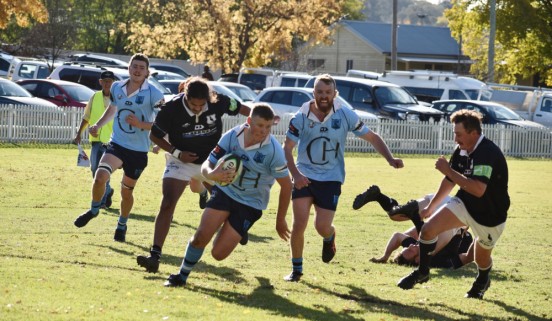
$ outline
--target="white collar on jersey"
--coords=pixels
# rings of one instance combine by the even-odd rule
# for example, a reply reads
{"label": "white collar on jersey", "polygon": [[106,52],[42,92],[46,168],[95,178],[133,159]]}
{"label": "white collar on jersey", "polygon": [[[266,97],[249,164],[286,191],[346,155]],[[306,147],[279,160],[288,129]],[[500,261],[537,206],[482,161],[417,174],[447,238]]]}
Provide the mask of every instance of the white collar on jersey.
{"label": "white collar on jersey", "polygon": [[130,78],[129,78],[122,82],[121,88],[125,95],[129,98],[139,93],[139,91],[146,90],[149,88],[149,84],[147,80],[146,78],[138,90],[134,92],[129,95],[127,92],[127,87],[128,83],[130,80]]}
{"label": "white collar on jersey", "polygon": [[[314,120],[312,121],[320,122],[320,121],[310,110],[310,106],[311,102],[315,102],[313,98],[312,100],[305,102],[300,108],[298,112],[306,115],[307,119]],[[336,111],[342,108],[341,104],[336,100],[334,99],[333,103],[333,107],[330,111],[326,116],[322,122],[324,122],[330,118]]]}
{"label": "white collar on jersey", "polygon": [[[476,150],[478,146],[481,142],[483,140],[484,136],[485,135],[481,134],[480,137],[477,142],[472,152]],[[468,154],[467,150],[460,150],[460,156],[469,156],[469,152]]]}

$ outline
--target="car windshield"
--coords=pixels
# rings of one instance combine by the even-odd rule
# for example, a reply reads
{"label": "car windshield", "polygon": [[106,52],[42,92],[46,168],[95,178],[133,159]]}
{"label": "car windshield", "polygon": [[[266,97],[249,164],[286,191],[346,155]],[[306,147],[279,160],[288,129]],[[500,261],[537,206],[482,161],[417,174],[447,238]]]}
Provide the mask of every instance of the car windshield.
{"label": "car windshield", "polygon": [[159,81],[152,76],[151,75],[148,79],[149,84],[153,85],[155,87],[159,90],[164,94],[171,94],[171,91],[160,83]]}
{"label": "car windshield", "polygon": [[220,94],[222,94],[239,101],[241,102],[242,101],[240,97],[238,95],[228,88],[222,85],[216,84],[212,82],[211,81],[211,85],[213,89],[213,90]]}
{"label": "car windshield", "polygon": [[248,87],[242,87],[226,86],[226,87],[237,95],[245,102],[252,101],[255,99],[256,95],[254,91],[253,91]]}
{"label": "car windshield", "polygon": [[467,89],[466,89],[465,92],[469,97],[469,99],[473,100],[490,101],[491,95],[492,97],[492,92],[488,90]]}
{"label": "car windshield", "polygon": [[20,86],[10,81],[1,81],[0,84],[0,96],[24,97],[33,97],[29,92]]}
{"label": "car windshield", "polygon": [[381,105],[394,104],[416,104],[416,102],[412,95],[404,89],[400,87],[394,87],[391,86],[387,87],[375,87],[375,94],[376,98]]}
{"label": "car windshield", "polygon": [[489,112],[493,114],[494,114],[494,118],[498,120],[523,120],[523,118],[513,111],[506,107],[500,106],[494,106],[493,108],[489,108]]}
{"label": "car windshield", "polygon": [[65,86],[62,86],[67,93],[75,100],[81,102],[86,102],[90,100],[90,98],[94,93],[94,91],[87,87],[83,86],[63,85]]}

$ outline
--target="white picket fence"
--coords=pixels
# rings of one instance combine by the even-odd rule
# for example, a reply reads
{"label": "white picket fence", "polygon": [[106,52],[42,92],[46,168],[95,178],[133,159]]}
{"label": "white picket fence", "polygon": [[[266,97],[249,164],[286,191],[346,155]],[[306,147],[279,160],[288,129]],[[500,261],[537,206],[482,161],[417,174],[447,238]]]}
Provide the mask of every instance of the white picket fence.
{"label": "white picket fence", "polygon": [[[64,144],[71,142],[81,121],[84,110],[80,108],[52,108],[4,105],[0,107],[0,141],[11,143],[41,143]],[[381,135],[393,153],[400,154],[450,154],[454,146],[452,126],[448,123],[424,123],[400,121],[377,120],[366,122],[370,128]],[[539,157],[552,158],[552,129],[526,129],[514,127],[506,127],[502,125],[485,125],[483,129],[485,135],[496,143],[507,156],[524,157]],[[373,146],[361,139],[355,139],[351,133],[346,145],[346,151],[353,152],[374,152]],[[289,117],[284,117],[277,126],[273,127],[273,133],[279,141],[283,142],[289,121]],[[225,130],[245,121],[245,117],[225,117],[223,121]],[[84,144],[88,139],[88,135],[84,132],[83,137]]]}

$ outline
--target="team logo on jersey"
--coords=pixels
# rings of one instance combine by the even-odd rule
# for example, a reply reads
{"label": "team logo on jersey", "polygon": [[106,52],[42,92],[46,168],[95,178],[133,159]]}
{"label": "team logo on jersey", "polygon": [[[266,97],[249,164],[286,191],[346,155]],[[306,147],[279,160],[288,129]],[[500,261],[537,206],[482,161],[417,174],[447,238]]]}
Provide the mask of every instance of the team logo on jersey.
{"label": "team logo on jersey", "polygon": [[137,96],[135,101],[136,101],[137,104],[143,104],[144,100],[144,96]]}
{"label": "team logo on jersey", "polygon": [[264,160],[266,156],[266,155],[261,153],[257,151],[254,156],[253,158],[256,163],[262,163]]}
{"label": "team logo on jersey", "polygon": [[332,121],[331,125],[332,129],[339,129],[341,126],[341,119],[332,119]]}
{"label": "team logo on jersey", "polygon": [[208,125],[211,125],[216,122],[216,114],[206,115],[207,120],[206,121]]}
{"label": "team logo on jersey", "polygon": [[122,94],[119,94],[117,97],[118,100],[121,100],[122,98]]}
{"label": "team logo on jersey", "polygon": [[313,128],[315,126],[315,122],[311,120],[310,119],[309,128]]}

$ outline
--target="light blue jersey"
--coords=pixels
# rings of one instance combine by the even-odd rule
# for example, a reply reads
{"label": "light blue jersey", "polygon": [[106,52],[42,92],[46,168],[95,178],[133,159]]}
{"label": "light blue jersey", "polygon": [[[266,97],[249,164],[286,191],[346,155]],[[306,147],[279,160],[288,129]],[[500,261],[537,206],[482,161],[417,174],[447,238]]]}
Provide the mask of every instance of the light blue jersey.
{"label": "light blue jersey", "polygon": [[117,108],[113,124],[113,132],[111,137],[111,141],[125,148],[135,151],[144,152],[148,152],[150,147],[149,130],[137,129],[128,124],[124,119],[130,114],[134,114],[143,122],[153,122],[154,118],[154,106],[164,98],[163,94],[156,88],[148,84],[146,79],[139,90],[127,96],[126,85],[129,80],[114,82],[111,88],[111,101]]}
{"label": "light blue jersey", "polygon": [[370,131],[359,118],[354,111],[341,107],[335,100],[333,109],[321,123],[316,116],[310,112],[310,105],[311,101],[305,103],[290,121],[286,137],[298,144],[298,154],[296,165],[299,171],[308,178],[319,181],[338,181],[343,183],[345,178],[344,157],[344,151],[348,132],[353,132],[356,136],[360,136],[364,135]]}
{"label": "light blue jersey", "polygon": [[241,176],[233,183],[224,187],[219,185],[219,188],[228,196],[236,201],[262,211],[267,208],[271,188],[277,178],[289,176],[287,165],[281,145],[271,134],[261,143],[245,148],[244,147],[244,128],[248,126],[246,123],[235,127],[224,134],[219,141],[216,147],[209,155],[209,161],[214,164],[225,154],[232,153],[240,156],[243,164],[243,170]]}

